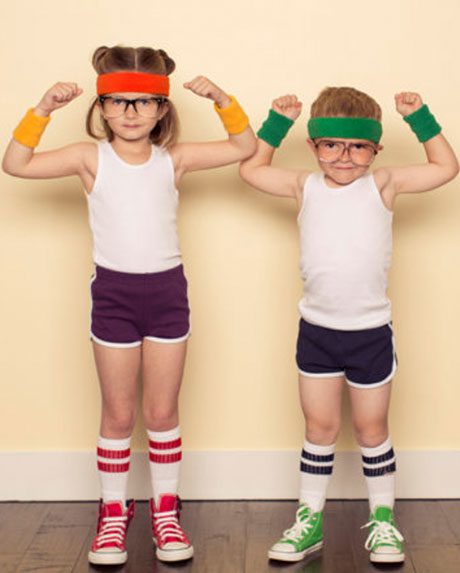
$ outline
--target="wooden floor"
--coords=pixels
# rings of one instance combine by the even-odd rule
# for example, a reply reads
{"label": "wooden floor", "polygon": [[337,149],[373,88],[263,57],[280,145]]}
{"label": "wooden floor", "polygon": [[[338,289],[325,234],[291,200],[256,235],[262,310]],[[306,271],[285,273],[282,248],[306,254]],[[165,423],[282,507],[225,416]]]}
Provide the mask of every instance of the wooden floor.
{"label": "wooden floor", "polygon": [[0,503],[0,573],[26,572],[67,573],[97,572],[144,573],[176,572],[187,573],[260,573],[270,572],[299,573],[360,573],[383,570],[410,573],[460,573],[460,501],[398,501],[396,513],[399,526],[406,538],[406,561],[403,566],[378,568],[369,564],[367,553],[362,547],[367,533],[359,527],[366,523],[368,515],[367,501],[329,501],[325,511],[325,546],[321,556],[292,565],[267,562],[267,548],[278,539],[283,529],[291,525],[296,507],[295,502],[184,502],[182,521],[194,544],[195,558],[183,564],[165,565],[154,558],[150,536],[147,502],[139,502],[128,535],[129,563],[120,567],[91,567],[87,562],[87,554],[94,532],[97,510],[97,503]]}

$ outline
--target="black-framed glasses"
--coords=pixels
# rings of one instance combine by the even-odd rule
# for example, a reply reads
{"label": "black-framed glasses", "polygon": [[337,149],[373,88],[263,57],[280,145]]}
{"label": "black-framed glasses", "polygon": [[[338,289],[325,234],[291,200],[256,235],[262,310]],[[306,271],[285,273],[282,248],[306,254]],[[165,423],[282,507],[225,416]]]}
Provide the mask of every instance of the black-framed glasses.
{"label": "black-framed glasses", "polygon": [[342,158],[345,150],[348,154],[351,162],[359,166],[365,166],[370,164],[373,160],[378,152],[378,148],[369,143],[353,142],[347,142],[323,139],[318,141],[313,141],[318,153],[318,157],[322,162],[329,163],[333,163]]}
{"label": "black-framed glasses", "polygon": [[168,99],[158,96],[146,97],[142,97],[131,99],[114,96],[107,96],[103,95],[98,98],[106,118],[115,118],[120,117],[126,112],[131,104],[136,113],[143,117],[152,118],[157,114],[158,110]]}

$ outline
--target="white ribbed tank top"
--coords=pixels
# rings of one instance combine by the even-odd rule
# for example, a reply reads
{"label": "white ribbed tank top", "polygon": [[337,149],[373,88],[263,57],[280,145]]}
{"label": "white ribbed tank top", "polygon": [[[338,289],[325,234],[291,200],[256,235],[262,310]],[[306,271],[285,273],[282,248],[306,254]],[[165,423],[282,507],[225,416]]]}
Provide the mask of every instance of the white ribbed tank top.
{"label": "white ribbed tank top", "polygon": [[367,174],[348,185],[338,188],[331,188],[325,183],[324,172],[310,174],[305,183],[303,193],[303,204],[298,217],[301,242],[300,268],[304,285],[304,294],[299,304],[300,315],[308,322],[329,328],[344,330],[357,330],[380,326],[391,322],[391,304],[386,294],[392,247],[392,213],[384,205],[372,174]]}
{"label": "white ribbed tank top", "polygon": [[137,165],[129,164],[119,157],[107,141],[98,144],[98,166],[93,191],[87,195],[90,225],[93,235],[93,257],[96,264],[109,269],[125,272],[142,273],[163,271],[181,264],[181,258],[176,223],[176,215],[178,203],[178,193],[175,187],[174,170],[171,158],[168,152],[152,145],[152,155],[145,163]]}

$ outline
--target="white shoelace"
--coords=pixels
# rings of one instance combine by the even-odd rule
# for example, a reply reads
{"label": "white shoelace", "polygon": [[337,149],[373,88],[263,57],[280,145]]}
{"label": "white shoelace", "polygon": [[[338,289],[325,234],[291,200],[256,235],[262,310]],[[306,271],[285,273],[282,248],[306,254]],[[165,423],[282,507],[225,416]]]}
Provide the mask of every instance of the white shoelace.
{"label": "white shoelace", "polygon": [[177,537],[179,542],[186,542],[185,535],[179,523],[177,515],[177,511],[173,510],[171,511],[155,513],[154,518],[155,529],[158,534],[160,543],[163,543],[166,537]]}
{"label": "white shoelace", "polygon": [[113,542],[119,544],[123,543],[126,535],[127,519],[127,515],[122,516],[110,517],[102,517],[102,524],[99,534],[98,532],[96,544],[101,547],[107,543]]}
{"label": "white shoelace", "polygon": [[363,529],[369,527],[375,526],[369,535],[364,546],[369,551],[374,543],[396,546],[396,540],[402,542],[404,539],[400,532],[391,523],[373,520],[372,520],[360,528]]}
{"label": "white shoelace", "polygon": [[304,534],[308,533],[308,530],[314,526],[310,521],[312,514],[309,515],[302,521],[300,517],[301,512],[306,511],[302,507],[297,510],[296,515],[296,520],[293,526],[283,532],[283,539],[286,539],[296,541]]}

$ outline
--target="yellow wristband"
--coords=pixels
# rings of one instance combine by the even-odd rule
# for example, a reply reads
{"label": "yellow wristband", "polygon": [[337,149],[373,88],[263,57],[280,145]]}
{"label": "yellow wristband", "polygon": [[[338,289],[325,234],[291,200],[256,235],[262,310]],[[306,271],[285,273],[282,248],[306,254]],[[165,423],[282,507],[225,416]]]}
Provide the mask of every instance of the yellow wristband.
{"label": "yellow wristband", "polygon": [[215,111],[217,112],[226,130],[230,134],[238,134],[244,131],[249,126],[249,119],[237,101],[233,96],[229,96],[231,100],[230,105],[224,108],[221,108],[214,104]]}
{"label": "yellow wristband", "polygon": [[13,136],[16,141],[27,147],[34,148],[37,146],[44,131],[51,118],[49,115],[48,117],[36,116],[32,108],[27,111],[27,112],[14,131]]}

